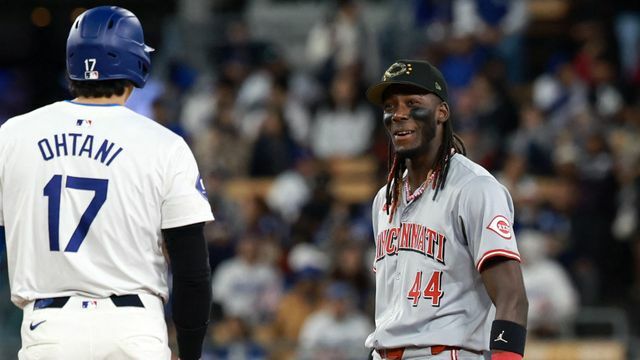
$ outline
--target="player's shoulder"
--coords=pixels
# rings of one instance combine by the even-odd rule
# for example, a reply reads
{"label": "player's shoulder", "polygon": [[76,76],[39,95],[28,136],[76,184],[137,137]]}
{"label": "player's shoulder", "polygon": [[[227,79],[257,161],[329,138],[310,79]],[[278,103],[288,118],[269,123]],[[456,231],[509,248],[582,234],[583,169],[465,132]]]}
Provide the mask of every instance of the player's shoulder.
{"label": "player's shoulder", "polygon": [[375,196],[373,200],[373,204],[372,204],[374,209],[382,209],[382,205],[385,203],[386,199],[386,194],[387,184],[384,184],[378,191]]}
{"label": "player's shoulder", "polygon": [[464,155],[455,153],[452,157],[450,164],[451,168],[449,170],[455,172],[451,174],[456,174],[460,176],[467,177],[488,176],[493,177],[490,172],[480,165],[470,159]]}
{"label": "player's shoulder", "polygon": [[386,195],[387,184],[385,184],[378,190],[374,198],[374,201],[380,198],[384,198]]}
{"label": "player's shoulder", "polygon": [[123,115],[121,119],[124,123],[123,124],[130,132],[130,136],[134,136],[143,146],[151,146],[163,152],[163,151],[172,152],[178,149],[184,151],[189,148],[183,138],[167,128],[150,118],[134,111],[122,105],[119,110]]}
{"label": "player's shoulder", "polygon": [[462,155],[456,154],[452,160],[449,175],[452,181],[447,177],[447,183],[445,188],[450,187],[453,199],[458,206],[454,207],[460,211],[481,211],[486,208],[490,204],[505,201],[511,202],[508,190],[502,185],[498,181],[492,174],[483,167]]}
{"label": "player's shoulder", "polygon": [[32,125],[31,122],[40,120],[48,117],[53,113],[57,112],[60,106],[60,102],[55,102],[50,104],[40,107],[26,113],[20,114],[12,117],[8,119],[4,122],[0,128],[3,132],[18,131],[23,127]]}
{"label": "player's shoulder", "polygon": [[494,176],[486,169],[465,156],[461,154],[455,154],[451,159],[450,167],[447,179],[447,186],[450,185],[460,190],[464,188],[493,187],[503,187]]}
{"label": "player's shoulder", "polygon": [[169,129],[160,124],[154,120],[146,116],[136,112],[122,105],[121,109],[126,115],[126,121],[136,124],[145,130],[145,136],[153,136],[169,140],[178,141],[182,138]]}

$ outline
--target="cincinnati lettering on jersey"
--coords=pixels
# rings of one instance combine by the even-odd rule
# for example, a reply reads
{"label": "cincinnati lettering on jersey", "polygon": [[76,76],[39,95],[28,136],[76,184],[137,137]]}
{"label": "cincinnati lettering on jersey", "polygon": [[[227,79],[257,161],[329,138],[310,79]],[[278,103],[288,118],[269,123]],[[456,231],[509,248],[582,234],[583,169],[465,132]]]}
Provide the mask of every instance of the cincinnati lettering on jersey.
{"label": "cincinnati lettering on jersey", "polygon": [[106,139],[101,142],[95,139],[93,135],[87,135],[79,133],[65,133],[61,134],[56,134],[51,138],[44,138],[38,141],[37,144],[44,160],[49,161],[55,157],[68,156],[74,156],[90,158],[108,166],[109,166],[124,149],[118,146],[113,142]]}
{"label": "cincinnati lettering on jersey", "polygon": [[446,239],[444,235],[428,227],[419,224],[409,223],[402,223],[400,227],[386,229],[376,235],[376,262],[387,256],[397,255],[399,251],[413,251],[427,256],[445,265],[445,247]]}

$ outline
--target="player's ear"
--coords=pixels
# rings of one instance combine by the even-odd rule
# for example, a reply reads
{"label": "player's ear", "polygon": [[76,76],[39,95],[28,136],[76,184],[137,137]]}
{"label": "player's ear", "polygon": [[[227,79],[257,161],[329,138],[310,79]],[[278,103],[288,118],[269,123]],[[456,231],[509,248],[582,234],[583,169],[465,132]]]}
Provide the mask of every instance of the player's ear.
{"label": "player's ear", "polygon": [[436,109],[436,116],[437,124],[441,124],[445,123],[448,119],[450,115],[450,111],[448,103],[444,101],[440,102]]}

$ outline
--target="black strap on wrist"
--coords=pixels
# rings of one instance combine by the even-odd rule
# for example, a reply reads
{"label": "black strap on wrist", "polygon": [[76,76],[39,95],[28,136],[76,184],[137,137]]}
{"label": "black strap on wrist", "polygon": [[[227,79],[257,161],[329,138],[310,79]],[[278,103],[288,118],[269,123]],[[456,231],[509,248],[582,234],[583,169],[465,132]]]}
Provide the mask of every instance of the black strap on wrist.
{"label": "black strap on wrist", "polygon": [[492,324],[490,342],[490,350],[499,350],[517,353],[524,356],[524,351],[526,339],[526,328],[514,322],[506,320],[494,320]]}

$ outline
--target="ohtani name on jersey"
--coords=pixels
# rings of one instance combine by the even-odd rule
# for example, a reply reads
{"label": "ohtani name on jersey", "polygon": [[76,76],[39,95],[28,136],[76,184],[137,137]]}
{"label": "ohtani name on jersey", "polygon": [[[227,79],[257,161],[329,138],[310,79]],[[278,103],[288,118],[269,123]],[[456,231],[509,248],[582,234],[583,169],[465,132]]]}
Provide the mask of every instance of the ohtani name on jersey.
{"label": "ohtani name on jersey", "polygon": [[376,262],[388,255],[390,256],[397,255],[399,251],[411,251],[423,254],[445,265],[445,249],[446,237],[442,234],[428,227],[419,224],[409,223],[402,223],[400,227],[386,229],[378,234],[376,240]]}
{"label": "ohtani name on jersey", "polygon": [[43,138],[36,143],[44,160],[48,161],[56,157],[67,156],[73,156],[84,157],[92,159],[109,166],[124,149],[118,146],[113,142],[107,139],[102,141],[95,139],[93,135],[87,135],[80,133],[65,133],[61,134],[56,134],[51,138]]}

